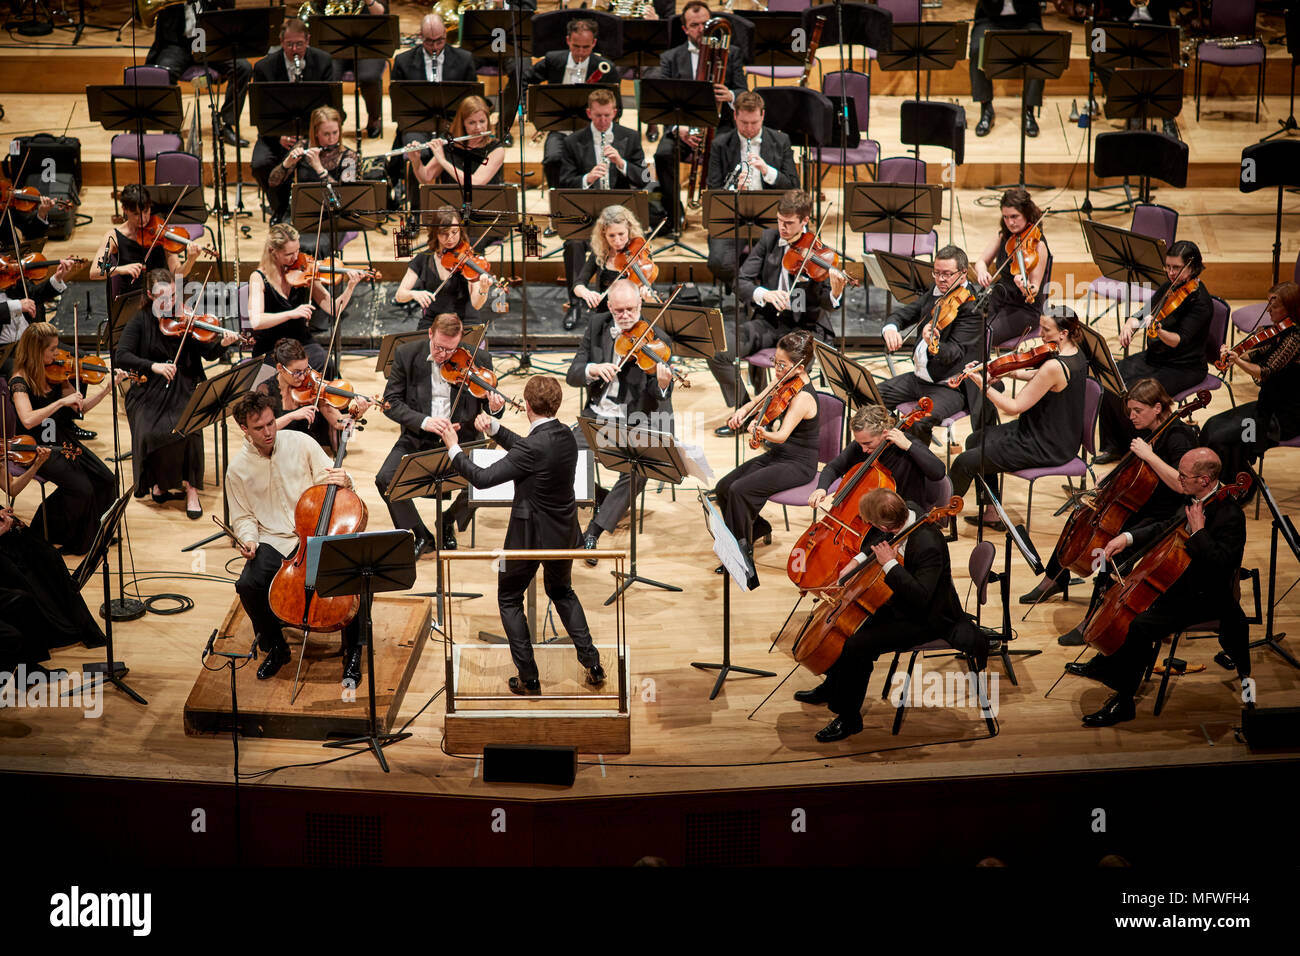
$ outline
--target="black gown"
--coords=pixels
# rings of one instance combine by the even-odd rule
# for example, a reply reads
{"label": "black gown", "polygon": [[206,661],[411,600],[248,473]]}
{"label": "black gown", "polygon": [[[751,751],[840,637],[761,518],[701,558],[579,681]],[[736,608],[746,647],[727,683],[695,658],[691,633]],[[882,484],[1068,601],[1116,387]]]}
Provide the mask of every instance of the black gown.
{"label": "black gown", "polygon": [[444,285],[438,273],[434,256],[423,252],[416,255],[410,262],[408,268],[418,276],[418,288],[431,293],[438,290],[432,303],[424,310],[417,324],[417,330],[427,330],[432,324],[437,315],[448,313],[454,314],[467,321],[471,311],[470,282],[459,272],[449,278]]}
{"label": "black gown", "polygon": [[[1014,281],[1010,265],[1001,268],[1008,259],[1004,243],[998,250],[995,260],[995,270],[1002,268],[990,292],[991,342],[994,346],[1030,332],[1036,327],[1047,297],[1047,289],[1039,289],[1033,303],[1026,302],[1024,294]],[[1040,245],[1039,256],[1049,255],[1045,236]],[[1044,273],[1044,286],[1050,273],[1050,269]]]}
{"label": "black gown", "polygon": [[[4,582],[4,590],[20,592],[31,601],[10,600],[10,610],[22,610],[19,614],[6,616],[8,625],[19,633],[27,646],[46,650],[80,642],[96,647],[106,641],[103,632],[76,586],[62,558],[39,534],[39,524],[28,528],[14,528],[0,536],[0,577]],[[43,654],[37,660],[44,660],[49,654]]]}
{"label": "black gown", "polygon": [[169,386],[166,378],[152,372],[152,363],[172,363],[181,338],[164,335],[150,308],[145,308],[129,320],[118,343],[114,358],[118,367],[147,375],[147,381],[130,387],[124,403],[131,434],[131,447],[135,497],[144,497],[155,484],[164,492],[180,488],[183,481],[197,489],[203,488],[204,449],[201,432],[183,439],[172,431],[198,383],[206,379],[202,360],[216,360],[225,351],[217,340],[206,344],[190,339],[186,341],[177,366],[177,374]]}
{"label": "black gown", "polygon": [[168,269],[168,256],[161,243],[154,245],[146,258],[146,247],[126,235],[120,230],[115,230],[117,253],[113,264],[119,266],[143,262],[146,267],[139,277],[133,279],[128,276],[122,275],[111,277],[111,292],[114,297],[144,288],[145,274],[149,271],[157,268]]}
{"label": "black gown", "polygon": [[[302,343],[311,367],[323,372],[327,353],[315,340],[310,327],[310,320],[294,318],[268,328],[253,331],[254,343],[252,357],[265,356],[265,364],[274,365],[274,359],[271,353],[276,343],[285,337]],[[263,308],[266,313],[280,313],[290,311],[311,301],[311,287],[291,287],[289,298],[284,297],[259,268],[258,273],[263,277]]]}

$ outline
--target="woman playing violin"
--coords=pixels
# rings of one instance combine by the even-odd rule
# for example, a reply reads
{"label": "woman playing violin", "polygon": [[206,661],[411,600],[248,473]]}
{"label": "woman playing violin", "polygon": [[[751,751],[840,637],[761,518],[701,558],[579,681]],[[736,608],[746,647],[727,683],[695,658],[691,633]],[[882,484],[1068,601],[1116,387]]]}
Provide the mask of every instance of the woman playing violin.
{"label": "woman playing violin", "polygon": [[[9,384],[20,432],[34,437],[39,444],[69,445],[80,452],[70,459],[61,453],[52,454],[41,470],[44,478],[56,485],[58,490],[46,498],[33,521],[34,526],[48,529],[48,541],[63,546],[64,554],[83,555],[88,551],[97,531],[98,519],[114,500],[115,482],[113,474],[94,454],[80,445],[74,435],[73,412],[84,414],[100,403],[114,384],[109,380],[94,396],[83,396],[70,381],[51,382],[45,369],[55,361],[59,330],[49,323],[36,323],[27,328],[17,345]],[[118,370],[116,380],[126,378],[126,370]]]}
{"label": "woman playing violin", "polygon": [[[644,230],[633,212],[620,205],[611,205],[602,210],[592,230],[591,249],[584,265],[570,273],[573,279],[570,311],[565,319],[565,329],[572,329],[576,324],[580,312],[575,302],[580,299],[591,312],[608,311],[602,295],[618,276],[618,270],[610,266],[617,255],[626,251],[632,239],[644,239]],[[651,300],[654,295],[652,287],[637,283],[642,299]]]}
{"label": "woman playing violin", "polygon": [[744,547],[752,551],[753,543],[761,536],[770,544],[771,526],[759,513],[771,495],[810,482],[817,470],[820,429],[816,391],[807,375],[816,354],[812,332],[800,330],[785,334],[776,345],[773,369],[776,377],[772,387],[738,409],[727,422],[731,429],[740,430],[744,421],[764,408],[768,394],[783,385],[798,387],[785,409],[776,419],[762,423],[756,417],[749,431],[770,446],[768,451],[743,463],[718,481],[715,490],[718,506],[728,527]]}
{"label": "woman playing violin", "polygon": [[349,426],[351,419],[361,417],[371,404],[365,397],[354,400],[349,410],[342,411],[326,401],[314,404],[300,402],[294,394],[294,389],[301,389],[310,376],[310,366],[301,342],[286,338],[278,341],[273,351],[277,375],[257,387],[270,398],[275,416],[277,430],[296,430],[308,433],[323,446],[331,450],[337,450],[338,435]]}
{"label": "woman playing violin", "polygon": [[[1042,341],[1058,350],[1038,368],[1016,371],[1010,375],[1028,384],[1015,395],[992,388],[987,390],[988,398],[999,411],[1019,418],[972,433],[966,443],[966,450],[952,461],[950,472],[954,495],[965,497],[977,473],[990,477],[994,493],[1000,496],[999,473],[1032,467],[1042,467],[1066,463],[1078,453],[1084,418],[1084,400],[1088,361],[1078,347],[1083,332],[1077,315],[1062,307],[1057,315],[1047,313],[1038,318]],[[983,389],[983,367],[973,364],[967,367],[973,380]],[[990,504],[982,516],[985,523],[997,528],[999,518]],[[979,523],[980,517],[967,517],[969,523]]]}
{"label": "woman playing violin", "polygon": [[163,334],[160,318],[183,315],[172,276],[162,268],[148,271],[145,304],[126,324],[114,354],[117,367],[146,375],[144,382],[129,389],[124,402],[132,439],[131,458],[136,498],[149,493],[156,504],[168,501],[175,489],[182,489],[188,518],[197,519],[203,514],[197,491],[203,487],[204,451],[201,433],[182,438],[172,431],[198,383],[205,380],[204,361],[215,361],[240,337],[233,329],[210,343]]}
{"label": "woman playing violin", "polygon": [[336,317],[342,313],[363,273],[347,269],[345,290],[334,297],[319,279],[301,287],[291,283],[289,274],[300,268],[300,235],[294,227],[282,223],[270,226],[259,269],[250,274],[248,286],[248,314],[254,337],[253,356],[267,356],[276,342],[286,336],[302,343],[313,368],[323,372],[327,356],[324,348],[315,341],[310,324],[315,306]]}
{"label": "woman playing violin", "polygon": [[[1120,360],[1117,367],[1125,381],[1155,377],[1172,396],[1194,387],[1204,380],[1207,366],[1206,343],[1213,311],[1212,297],[1199,278],[1205,268],[1201,253],[1194,243],[1185,240],[1173,243],[1166,255],[1165,270],[1168,281],[1157,289],[1147,309],[1130,319],[1121,330],[1119,344],[1127,349],[1141,326],[1147,329],[1145,350]],[[1107,391],[1103,395],[1099,416],[1099,453],[1093,460],[1093,464],[1106,464],[1120,458],[1135,434],[1125,415],[1121,398]],[[1158,323],[1149,313],[1154,306],[1160,314]]]}
{"label": "woman playing violin", "polygon": [[[1291,327],[1272,338],[1250,359],[1226,346],[1221,348],[1221,360],[1249,375],[1259,386],[1258,398],[1212,417],[1204,424],[1203,441],[1220,456],[1225,475],[1234,476],[1254,463],[1269,449],[1300,434],[1300,327]],[[1270,289],[1266,314],[1274,327],[1288,319],[1300,323],[1300,289],[1295,282],[1283,282]],[[1254,428],[1246,428],[1247,421],[1253,421]]]}
{"label": "woman playing violin", "polygon": [[416,328],[423,331],[431,326],[435,316],[448,313],[466,318],[471,307],[477,311],[486,304],[494,279],[486,273],[471,283],[458,268],[454,273],[441,260],[455,249],[457,259],[469,248],[458,212],[450,207],[443,207],[428,214],[432,218],[427,237],[428,250],[413,257],[394,297],[396,303],[415,302],[423,309]]}
{"label": "woman playing violin", "polygon": [[[474,137],[460,144],[474,150],[486,150],[487,162],[481,165],[475,163],[469,173],[473,186],[501,183],[505,149],[492,135],[488,101],[479,96],[468,96],[462,101],[450,126],[450,138],[455,139],[464,136]],[[460,185],[464,183],[467,161],[460,152],[446,150],[441,140],[434,139],[431,144],[432,158],[428,164],[423,163],[418,150],[407,153],[407,158],[418,181],[427,184],[443,181]]]}
{"label": "woman playing violin", "polygon": [[178,254],[166,252],[160,241],[155,243],[146,234],[147,227],[153,218],[152,200],[148,188],[133,182],[122,189],[120,201],[125,220],[121,228],[111,229],[106,235],[88,273],[91,279],[109,278],[112,297],[144,288],[144,274],[148,269],[163,268],[175,275],[184,275],[195,261],[193,257],[187,257],[183,265]]}
{"label": "woman playing violin", "polygon": [[809,497],[808,504],[814,508],[834,495],[829,488],[853,467],[869,458],[883,444],[887,445],[875,464],[889,472],[899,495],[910,501],[923,501],[926,497],[926,482],[939,482],[945,475],[944,465],[922,441],[914,440],[898,428],[898,421],[885,406],[865,405],[856,411],[851,422],[852,441],[820,472],[817,489]]}
{"label": "woman playing violin", "polygon": [[[1004,193],[1001,200],[1001,220],[998,236],[988,244],[975,264],[976,278],[980,286],[987,288],[997,281],[989,303],[991,318],[991,340],[994,345],[1022,336],[1034,328],[1047,298],[1043,285],[1050,253],[1046,240],[1037,226],[1042,217],[1042,212],[1023,188],[1014,188]],[[1025,259],[1025,270],[1021,274],[1017,252]]]}
{"label": "woman playing violin", "polygon": [[[327,105],[313,110],[310,119],[308,144],[295,147],[270,173],[268,181],[271,187],[278,187],[291,177],[299,184],[327,182],[334,184],[353,182],[357,180],[358,153],[350,148],[340,144],[342,118],[338,111]],[[319,258],[327,258],[333,254],[328,231],[324,230],[318,235],[311,233],[300,237],[300,248],[309,254]]]}

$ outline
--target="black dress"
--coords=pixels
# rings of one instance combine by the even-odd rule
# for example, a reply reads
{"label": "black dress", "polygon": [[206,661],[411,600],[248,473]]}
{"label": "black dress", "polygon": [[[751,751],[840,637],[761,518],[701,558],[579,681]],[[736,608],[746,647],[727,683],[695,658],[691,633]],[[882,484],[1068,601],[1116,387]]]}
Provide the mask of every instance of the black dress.
{"label": "black dress", "polygon": [[432,325],[436,316],[445,313],[455,314],[466,321],[471,311],[470,283],[459,271],[448,279],[445,285],[437,270],[434,255],[423,251],[412,259],[407,267],[418,276],[418,288],[432,293],[439,290],[431,304],[424,310],[417,324],[417,330],[426,330]]}
{"label": "black dress", "polygon": [[[576,273],[574,280],[570,283],[570,290],[581,284],[600,293],[604,293],[619,275],[617,271],[598,265],[594,253],[588,253],[584,264]],[[594,317],[602,317],[609,313],[607,297],[602,300],[599,306],[593,309],[571,291],[570,301],[574,324],[580,326]]]}
{"label": "black dress", "polygon": [[[294,339],[302,344],[312,367],[320,371],[324,370],[326,355],[325,350],[315,340],[310,328],[310,321],[300,318],[293,318],[272,327],[253,331],[254,341],[252,356],[267,356],[264,364],[273,365],[275,360],[271,354],[275,344],[283,338]],[[311,290],[309,286],[291,287],[289,298],[284,297],[259,268],[258,273],[263,279],[263,305],[265,313],[279,313],[291,311],[311,301]]]}
{"label": "black dress", "polygon": [[[465,177],[480,168],[479,164],[475,163],[467,175],[467,168],[468,162],[464,155],[454,150],[448,150],[445,154],[453,166]],[[439,174],[435,179],[435,183],[457,185],[456,180],[440,167]],[[496,172],[489,180],[487,184],[501,184],[504,180],[504,161]],[[489,155],[497,146],[494,140],[484,154]]]}
{"label": "black dress", "polygon": [[139,277],[133,279],[129,276],[121,275],[110,277],[110,290],[113,297],[143,289],[147,272],[156,268],[168,269],[168,256],[161,243],[154,245],[146,258],[146,247],[126,235],[120,230],[115,230],[115,240],[117,248],[114,265],[119,266],[143,262],[146,267]]}
{"label": "black dress", "polygon": [[135,497],[144,497],[155,484],[164,492],[181,487],[183,481],[200,490],[203,486],[204,454],[202,434],[197,432],[185,439],[172,431],[198,383],[206,379],[202,359],[216,360],[224,351],[217,340],[206,344],[191,339],[186,341],[177,364],[177,372],[170,385],[165,377],[152,372],[152,363],[172,363],[181,339],[162,334],[151,309],[145,308],[128,321],[114,355],[116,366],[148,375],[145,382],[132,386],[125,399],[125,408],[131,433]]}
{"label": "black dress", "polygon": [[[103,644],[105,638],[99,623],[89,610],[62,558],[40,535],[38,524],[25,529],[15,527],[0,537],[0,577],[4,582],[4,589],[20,592],[26,600],[11,601],[6,621],[22,634],[25,643],[46,650],[79,642],[92,646]],[[45,653],[36,659],[43,660],[49,655]]]}
{"label": "black dress", "polygon": [[[88,551],[98,528],[99,518],[114,501],[115,476],[100,459],[77,442],[71,429],[71,418],[56,413],[45,420],[53,423],[54,435],[51,440],[43,421],[31,430],[19,425],[19,431],[34,436],[39,443],[61,446],[67,441],[80,449],[80,454],[70,460],[58,451],[53,451],[37,476],[55,485],[57,490],[47,495],[32,521],[32,526],[40,532],[48,525],[48,542],[62,545],[66,554],[81,555]],[[62,398],[62,385],[54,384],[44,396],[34,396],[26,379],[18,375],[10,379],[11,392],[28,394],[34,409],[39,410]]]}
{"label": "black dress", "polygon": [[[990,296],[991,330],[991,343],[995,345],[1023,335],[1036,327],[1047,297],[1046,289],[1040,289],[1033,303],[1026,302],[1023,291],[1015,284],[1010,265],[1001,268],[1008,258],[1004,243],[999,246],[995,262],[995,269],[1001,269]],[[1049,255],[1045,236],[1040,245],[1039,256]],[[1044,286],[1049,272],[1045,272]]]}

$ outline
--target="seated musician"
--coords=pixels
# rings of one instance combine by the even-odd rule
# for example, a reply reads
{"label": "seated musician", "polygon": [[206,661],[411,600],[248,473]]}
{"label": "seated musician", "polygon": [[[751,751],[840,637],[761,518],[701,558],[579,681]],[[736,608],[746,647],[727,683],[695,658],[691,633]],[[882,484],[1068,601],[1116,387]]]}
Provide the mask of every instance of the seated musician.
{"label": "seated musician", "polygon": [[[420,152],[413,151],[405,154],[418,184],[464,184],[467,171],[472,185],[500,184],[503,180],[504,147],[495,137],[490,124],[488,102],[480,96],[467,96],[462,100],[450,125],[449,136],[453,139],[465,136],[474,137],[460,143],[459,147],[478,151],[487,160],[481,163],[458,150],[446,148],[441,140],[433,140],[429,150],[431,158],[426,164]],[[413,197],[413,208],[418,208],[418,195]]]}
{"label": "seated musician", "polygon": [[[744,91],[737,95],[734,102],[735,126],[719,132],[712,143],[706,182],[707,188],[713,190],[795,189],[799,186],[799,180],[790,139],[785,133],[764,126],[765,108],[761,95],[753,91]],[[738,268],[737,240],[708,238],[708,269],[715,278],[728,285],[734,281]]]}
{"label": "seated musician", "polygon": [[830,462],[823,468],[818,478],[818,488],[809,496],[808,505],[814,508],[829,497],[833,499],[832,485],[854,467],[870,458],[884,444],[884,449],[874,464],[891,476],[896,492],[908,501],[922,501],[926,499],[926,482],[939,482],[945,475],[944,465],[921,440],[915,440],[899,429],[897,421],[883,405],[865,405],[856,410],[851,423],[852,441]]}
{"label": "seated musician", "polygon": [[5,290],[0,290],[0,346],[16,342],[30,323],[44,322],[46,304],[63,293],[67,288],[66,278],[79,260],[67,257],[58,261],[54,274],[40,282],[25,281],[21,279]]}
{"label": "seated musician", "polygon": [[324,372],[327,356],[324,348],[314,340],[310,323],[317,306],[328,316],[340,317],[363,273],[347,269],[345,291],[333,296],[320,280],[294,284],[295,273],[301,272],[299,234],[293,226],[281,223],[270,226],[258,269],[250,275],[248,285],[248,314],[254,337],[253,356],[268,356],[267,363],[271,362],[270,353],[275,343],[287,337],[302,343],[313,368]]}
{"label": "seated musician", "polygon": [[[356,182],[358,178],[358,154],[352,149],[341,144],[341,114],[330,106],[322,106],[312,111],[307,144],[295,147],[270,173],[268,181],[273,189],[291,180],[301,184],[312,184],[326,182],[333,184]],[[331,235],[328,230],[329,217],[327,213],[323,220],[327,227],[318,234],[310,231],[300,237],[300,250],[319,258],[326,258],[332,255]],[[340,223],[336,228],[340,239],[347,228]]]}
{"label": "seated musician", "polygon": [[[1240,404],[1209,419],[1203,429],[1204,444],[1214,450],[1222,460],[1224,473],[1233,476],[1253,465],[1269,449],[1300,434],[1300,328],[1292,327],[1271,339],[1249,359],[1225,345],[1221,349],[1222,360],[1248,374],[1259,386],[1258,400]],[[1300,320],[1300,286],[1293,282],[1283,282],[1270,289],[1267,307],[1267,316],[1275,327],[1286,319]]]}
{"label": "seated musician", "polygon": [[[1177,466],[1183,455],[1199,445],[1196,429],[1182,420],[1169,421],[1175,410],[1173,401],[1160,383],[1153,379],[1142,379],[1132,385],[1126,399],[1129,417],[1137,433],[1130,446],[1131,453],[1155,472],[1157,482],[1148,499],[1125,520],[1122,531],[1147,520],[1167,520],[1182,503]],[[1071,573],[1068,568],[1062,568],[1058,559],[1059,544],[1047,565],[1046,574],[1036,587],[1019,598],[1021,604],[1034,604],[1063,591]],[[1103,568],[1097,571],[1091,608],[1095,606],[1110,583],[1109,569]],[[1082,624],[1059,637],[1057,642],[1064,646],[1078,646],[1083,644]],[[1157,430],[1159,435],[1154,442],[1149,441]],[[1104,483],[1098,490],[1112,490]]]}
{"label": "seated musician", "polygon": [[[949,471],[954,495],[965,497],[977,475],[985,474],[995,495],[1001,496],[1000,472],[1063,464],[1079,454],[1084,417],[1085,382],[1088,370],[1087,356],[1077,346],[1083,335],[1078,317],[1066,308],[1039,317],[1040,336],[1045,345],[1056,345],[1057,351],[1037,368],[1011,372],[1011,376],[1026,383],[1013,398],[1009,392],[990,387],[986,394],[998,411],[1018,418],[974,432],[966,441],[966,450],[953,460]],[[1001,522],[992,504],[987,504],[982,515],[965,517],[968,524],[983,522],[997,531]],[[982,391],[984,385],[983,366],[972,363],[967,372]]]}
{"label": "seated musician", "polygon": [[[802,384],[775,423],[761,424],[756,414],[748,429],[768,446],[766,452],[742,463],[715,484],[715,497],[725,523],[742,547],[752,555],[753,544],[760,538],[771,544],[771,525],[759,514],[770,496],[810,482],[817,472],[821,425],[816,391],[809,378],[815,352],[813,335],[805,330],[796,330],[783,336],[775,347],[773,389],[779,383]],[[733,413],[727,424],[738,432],[750,416],[760,411],[766,396],[765,391]]]}
{"label": "seated musician", "polygon": [[[56,198],[43,194],[32,211],[26,211],[11,203],[0,232],[0,254],[12,256],[16,250],[16,243],[44,238],[51,228],[49,214],[56,204]],[[30,183],[32,171],[39,173],[39,168],[29,169],[35,161],[29,159],[27,165],[23,166],[19,158],[11,154],[3,166],[3,172],[7,179],[21,174]],[[11,149],[18,150],[21,146],[11,142]],[[24,184],[14,183],[19,189]],[[14,228],[11,232],[10,222]]]}
{"label": "seated musician", "polygon": [[[417,556],[431,550],[455,550],[457,546],[453,523],[463,531],[470,519],[468,492],[464,488],[444,513],[439,539],[424,524],[412,500],[389,501],[386,494],[403,456],[444,446],[438,430],[443,422],[451,422],[470,441],[475,416],[486,410],[499,418],[506,404],[500,394],[491,391],[485,399],[478,399],[462,386],[449,384],[442,374],[443,364],[460,348],[464,329],[457,314],[439,314],[428,330],[429,340],[404,343],[395,352],[383,398],[390,404],[384,415],[401,425],[401,434],[376,475],[376,487],[385,498],[394,528],[412,530],[416,537]],[[475,366],[491,369],[491,356],[481,345],[474,357]]]}
{"label": "seated musician", "polygon": [[1223,650],[1214,660],[1229,669],[1234,669],[1243,681],[1250,676],[1249,626],[1233,589],[1243,558],[1246,535],[1245,515],[1239,502],[1230,495],[1213,500],[1220,487],[1221,462],[1209,448],[1196,448],[1186,453],[1178,464],[1178,476],[1187,499],[1171,520],[1150,519],[1113,538],[1105,547],[1105,558],[1136,556],[1160,541],[1171,528],[1183,525],[1190,534],[1183,545],[1191,563],[1148,609],[1134,617],[1121,646],[1108,656],[1098,654],[1088,661],[1066,663],[1067,672],[1100,681],[1116,693],[1099,710],[1082,718],[1085,726],[1106,727],[1135,717],[1133,699],[1144,673],[1164,638],[1193,623],[1210,620],[1219,621],[1219,642]]}
{"label": "seated musician", "polygon": [[286,338],[278,341],[272,351],[277,375],[261,383],[257,389],[267,394],[276,417],[277,430],[293,430],[307,433],[331,453],[337,449],[339,434],[347,428],[351,419],[359,418],[370,405],[365,398],[354,400],[349,409],[341,411],[329,402],[321,402],[317,405],[299,402],[293,393],[293,388],[302,388],[308,377],[309,362],[303,344],[295,339]]}
{"label": "seated musician", "polygon": [[[972,99],[980,105],[980,116],[975,131],[978,137],[987,136],[994,124],[993,84],[981,66],[981,49],[985,33],[989,30],[1043,30],[1040,0],[977,0],[970,34],[969,69]],[[1039,135],[1039,128],[1032,111],[1042,106],[1044,80],[1039,79],[1024,79],[1026,108],[1023,118],[1024,133],[1031,138]]]}
{"label": "seated musician", "polygon": [[[232,455],[226,473],[231,518],[230,525],[238,539],[235,547],[247,561],[235,586],[265,657],[256,674],[259,680],[271,679],[292,657],[282,630],[284,624],[271,607],[269,589],[284,560],[295,555],[299,541],[295,532],[294,509],[301,495],[312,485],[329,484],[351,489],[354,483],[345,469],[333,467],[333,462],[310,436],[292,431],[278,432],[270,398],[264,392],[250,391],[236,403],[232,414],[245,436],[244,444]],[[342,629],[343,683],[358,687],[361,679],[360,620],[356,617]]]}
{"label": "seated musician", "polygon": [[919,420],[910,430],[924,443],[929,444],[934,426],[964,409],[981,408],[982,401],[977,389],[968,379],[954,389],[947,381],[968,363],[983,360],[984,318],[974,301],[975,291],[967,277],[968,260],[965,251],[949,244],[937,250],[933,266],[934,288],[930,293],[901,306],[887,317],[882,332],[886,349],[892,353],[903,346],[903,333],[915,327],[917,338],[912,352],[914,371],[900,374],[878,384],[880,396],[889,409],[928,396],[934,405],[931,414]]}
{"label": "seated musician", "polygon": [[[681,228],[684,217],[680,201],[679,162],[690,162],[695,151],[702,144],[702,134],[694,133],[687,127],[677,127],[664,133],[654,156],[657,178],[663,194],[663,206],[667,219],[667,230],[675,233]],[[659,65],[646,71],[646,77],[695,80],[698,76],[699,48],[705,25],[713,16],[708,6],[700,0],[688,0],[681,12],[681,24],[687,38],[686,42],[661,54]],[[747,84],[739,51],[733,47],[729,53],[724,83],[715,84],[715,96],[720,112],[719,132],[734,123],[731,105],[737,96],[746,90]],[[700,174],[703,179],[708,173],[705,167]]]}
{"label": "seated musician", "polygon": [[[309,46],[308,29],[297,17],[283,20],[280,32],[280,46],[271,48],[254,66],[252,82],[324,82],[341,80],[343,70],[331,56],[323,51]],[[284,183],[272,188],[269,183],[270,174],[299,143],[293,136],[264,135],[257,138],[250,165],[255,178],[262,187],[270,207],[272,225],[285,221],[289,216],[290,187]]]}
{"label": "seated musician", "polygon": [[848,638],[837,661],[826,671],[825,680],[814,689],[794,692],[795,701],[811,704],[824,704],[837,716],[814,736],[821,743],[833,742],[861,732],[863,728],[861,713],[874,664],[881,654],[904,650],[951,633],[965,615],[954,585],[948,545],[939,526],[925,521],[895,549],[888,540],[924,516],[895,492],[881,487],[868,492],[859,503],[860,516],[873,527],[864,539],[861,552],[840,572],[840,583],[848,582],[860,566],[872,560],[884,571],[891,597]]}
{"label": "seated musician", "polygon": [[[642,319],[642,298],[637,286],[627,279],[618,279],[609,287],[606,304],[608,310],[592,314],[582,341],[571,362],[565,379],[570,386],[587,389],[581,416],[626,429],[646,428],[671,434],[673,430],[672,373],[666,365],[660,364],[653,375],[646,374],[633,359],[620,364],[615,341],[619,333],[630,329]],[[583,535],[583,548],[595,549],[601,533],[612,532],[627,511],[631,498],[644,488],[645,478],[624,473],[604,496]],[[576,424],[573,430],[580,449],[588,447],[585,435]],[[593,567],[597,562],[592,558],[587,563]]]}
{"label": "seated musician", "polygon": [[[783,260],[789,245],[796,242],[807,231],[812,208],[811,198],[803,191],[792,189],[783,196],[777,208],[778,228],[764,230],[742,267],[737,282],[737,292],[742,301],[753,303],[751,320],[741,325],[739,341],[733,351],[718,352],[708,360],[709,368],[720,385],[725,402],[732,407],[748,398],[733,363],[736,355],[743,357],[774,346],[783,335],[794,330],[802,330],[828,341],[834,340],[834,331],[822,315],[824,309],[838,308],[846,282],[844,275],[832,273],[827,281],[814,281],[804,272],[792,286],[796,273],[786,269]],[[735,434],[727,425],[714,431],[723,438]]]}
{"label": "seated musician", "polygon": [[132,182],[121,190],[120,202],[125,220],[121,228],[110,229],[102,242],[89,269],[89,278],[93,280],[110,278],[110,292],[114,297],[144,288],[144,275],[147,270],[162,268],[174,275],[183,275],[193,263],[193,257],[187,257],[184,266],[178,254],[167,252],[160,242],[146,241],[146,228],[153,218],[152,200],[148,188]]}
{"label": "seated musician", "polygon": [[[447,313],[468,317],[470,307],[477,311],[485,305],[493,281],[491,275],[483,275],[473,282],[465,278],[461,270],[451,271],[442,261],[467,238],[464,234],[459,213],[447,206],[422,215],[430,221],[426,238],[428,251],[419,253],[412,258],[394,297],[396,303],[414,302],[423,310],[416,326],[418,330],[428,329],[437,315]],[[462,254],[456,253],[449,261],[453,267]]]}
{"label": "seated musician", "polygon": [[[1144,351],[1128,356],[1117,363],[1122,379],[1155,378],[1174,396],[1204,381],[1207,366],[1206,343],[1213,311],[1211,295],[1199,278],[1205,268],[1199,247],[1189,241],[1179,240],[1167,250],[1165,269],[1168,281],[1157,289],[1148,307],[1125,323],[1118,340],[1126,350],[1141,327],[1151,328],[1150,308],[1158,307],[1162,313],[1156,335],[1152,338],[1148,332],[1141,339],[1147,343]],[[1118,459],[1134,435],[1119,397],[1105,392],[1099,412],[1099,453],[1093,460],[1094,464],[1106,464]]]}
{"label": "seated musician", "polygon": [[[1037,223],[1040,234],[1042,213],[1025,189],[1014,188],[1005,192],[1001,199],[1001,221],[997,237],[989,243],[975,263],[976,279],[980,286],[986,288],[995,283],[988,300],[991,345],[995,347],[1011,340],[1023,337],[1037,327],[1037,320],[1047,301],[1047,290],[1043,288],[1050,252],[1045,236],[1035,242],[1025,236]],[[1019,268],[1015,250],[1025,256],[1028,278],[1012,273]],[[1036,245],[1036,262],[1031,263],[1030,254]]]}
{"label": "seated musician", "polygon": [[[248,59],[235,59],[232,66],[230,59],[211,60],[195,49],[195,40],[199,26],[198,15],[214,10],[235,10],[235,0],[188,0],[184,4],[167,6],[159,13],[154,26],[154,39],[145,59],[145,64],[166,69],[173,84],[178,83],[182,75],[194,66],[201,66],[218,74],[218,81],[229,80],[220,113],[220,135],[224,142],[232,147],[237,145],[236,123],[244,108],[247,85],[253,72]],[[250,143],[239,139],[238,145],[246,149]]]}
{"label": "seated musician", "polygon": [[226,348],[239,340],[239,334],[231,329],[209,343],[163,333],[161,320],[184,318],[173,276],[160,268],[146,274],[147,293],[145,303],[124,327],[114,354],[115,367],[146,376],[127,392],[124,403],[131,434],[131,460],[136,498],[149,493],[155,503],[162,504],[172,498],[174,489],[183,489],[187,518],[196,519],[203,515],[198,493],[203,486],[204,467],[204,445],[201,431],[183,438],[173,432],[194,390],[205,379],[204,360],[215,361],[223,355]]}

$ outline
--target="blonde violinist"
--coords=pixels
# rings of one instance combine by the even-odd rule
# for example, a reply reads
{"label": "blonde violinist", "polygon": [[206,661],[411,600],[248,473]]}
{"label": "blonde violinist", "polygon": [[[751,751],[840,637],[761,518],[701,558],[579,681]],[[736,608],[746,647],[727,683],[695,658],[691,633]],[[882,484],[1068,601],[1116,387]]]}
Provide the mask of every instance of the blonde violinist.
{"label": "blonde violinist", "polygon": [[[269,173],[269,183],[274,189],[292,178],[301,185],[325,182],[336,184],[355,182],[357,178],[358,154],[351,148],[341,145],[341,117],[338,111],[328,106],[322,106],[311,112],[308,142],[297,146]],[[332,254],[329,229],[323,229],[318,236],[310,231],[300,237],[301,250],[324,259]]]}

